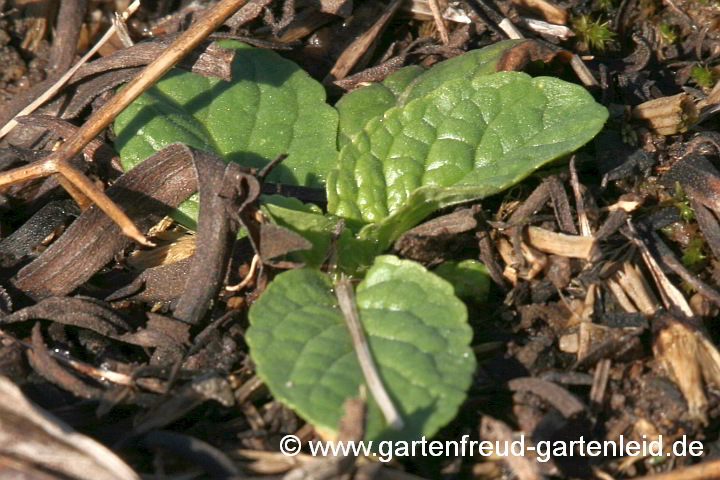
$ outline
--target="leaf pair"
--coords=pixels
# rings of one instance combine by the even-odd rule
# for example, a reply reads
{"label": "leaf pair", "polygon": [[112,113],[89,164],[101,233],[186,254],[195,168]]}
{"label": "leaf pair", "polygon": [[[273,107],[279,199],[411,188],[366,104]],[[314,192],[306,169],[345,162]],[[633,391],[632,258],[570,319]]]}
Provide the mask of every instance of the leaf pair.
{"label": "leaf pair", "polygon": [[[174,141],[219,153],[227,160],[258,168],[282,153],[290,154],[285,162],[271,174],[269,181],[318,187],[327,183],[329,213],[345,218],[360,239],[376,244],[378,252],[387,248],[394,239],[439,208],[492,195],[519,181],[545,164],[582,146],[600,130],[608,114],[582,87],[549,77],[532,78],[519,72],[495,73],[502,58],[522,41],[506,41],[447,60],[428,70],[415,66],[403,68],[381,83],[353,91],[338,102],[337,111],[325,103],[325,89],[297,66],[271,51],[249,47],[237,41],[224,41],[219,44],[236,50],[231,82],[173,70],[117,118],[115,125],[117,136],[116,147],[127,170]],[[194,227],[197,197],[179,207],[185,215],[177,220]]]}

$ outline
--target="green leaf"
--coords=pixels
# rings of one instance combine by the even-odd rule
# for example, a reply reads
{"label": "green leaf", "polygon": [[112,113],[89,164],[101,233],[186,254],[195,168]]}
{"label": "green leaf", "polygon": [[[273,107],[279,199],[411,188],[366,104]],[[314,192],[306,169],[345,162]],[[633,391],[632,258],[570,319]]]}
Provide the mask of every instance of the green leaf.
{"label": "green leaf", "polygon": [[319,268],[326,262],[330,262],[341,271],[351,275],[355,275],[367,269],[377,255],[381,254],[382,250],[376,242],[356,238],[350,230],[344,228],[332,246],[332,238],[338,228],[342,219],[336,216],[323,214],[319,207],[309,204],[304,204],[297,199],[285,197],[278,195],[262,196],[263,203],[261,209],[273,223],[291,230],[306,238],[313,246],[311,250],[293,252],[289,255],[289,259],[309,267]]}
{"label": "green leaf", "polygon": [[299,200],[278,195],[262,196],[263,203],[261,209],[275,224],[289,229],[299,234],[311,242],[313,246],[311,250],[294,252],[290,254],[290,259],[297,262],[302,263],[309,267],[320,267],[326,260],[329,252],[332,233],[340,220],[339,217],[325,216],[317,206],[304,204]]}
{"label": "green leaf", "polygon": [[348,224],[357,230],[366,225],[359,234],[359,238],[376,240],[385,247],[400,235],[438,208],[485,197],[499,192],[520,181],[545,164],[573,151],[592,139],[601,129],[609,113],[582,87],[551,77],[532,77],[520,72],[501,72],[491,75],[451,80],[424,97],[412,100],[403,107],[390,108],[383,116],[373,118],[341,151],[338,168],[328,176],[328,211],[348,220]]}
{"label": "green leaf", "polygon": [[439,63],[428,70],[420,66],[414,65],[403,68],[389,76],[381,83],[373,83],[368,86],[354,90],[341,98],[336,105],[340,116],[338,146],[341,148],[363,129],[367,122],[395,106],[402,106],[414,99],[424,97],[450,80],[461,78],[471,78],[482,75],[488,75],[497,71],[498,63],[508,51],[526,40],[506,40],[484,48],[471,51]]}
{"label": "green leaf", "polygon": [[455,294],[460,298],[478,303],[486,301],[489,293],[490,285],[490,276],[488,271],[484,264],[476,260],[467,259],[460,262],[452,261],[446,261],[436,267],[433,272],[452,284],[455,290]]}
{"label": "green leaf", "polygon": [[[227,160],[253,167],[261,167],[284,152],[289,157],[271,173],[269,181],[288,184],[323,187],[327,173],[337,164],[336,142],[338,113],[324,101],[326,96],[323,86],[296,65],[269,50],[257,49],[235,41],[220,41],[220,45],[235,49],[231,82],[177,70],[173,70],[120,114],[115,121],[116,146],[126,171],[172,142],[184,142],[195,147],[217,153]],[[197,216],[191,205],[183,204],[182,209],[191,219]]]}
{"label": "green leaf", "polygon": [[[394,439],[419,440],[423,435],[430,437],[454,417],[465,398],[475,366],[474,356],[469,346],[472,336],[464,304],[455,297],[452,286],[417,263],[392,256],[379,256],[356,291],[357,308],[384,385],[407,425],[399,433],[388,428],[374,400],[369,399],[366,439]],[[364,378],[334,293],[330,275],[308,268],[288,271],[278,275],[251,309],[249,315],[251,325],[246,336],[258,375],[265,381],[273,395],[291,407],[300,415],[318,428],[335,431],[343,414],[342,403],[347,398],[357,396]]]}

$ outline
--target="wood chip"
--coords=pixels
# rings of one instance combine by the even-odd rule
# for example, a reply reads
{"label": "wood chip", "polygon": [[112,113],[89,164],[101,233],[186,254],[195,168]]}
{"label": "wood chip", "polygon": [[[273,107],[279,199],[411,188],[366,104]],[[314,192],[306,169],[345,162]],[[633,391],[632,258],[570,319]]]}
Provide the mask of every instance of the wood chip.
{"label": "wood chip", "polygon": [[601,259],[601,252],[597,240],[592,237],[577,236],[554,232],[534,226],[529,226],[525,231],[529,245],[545,253],[572,258],[578,258],[593,262]]}

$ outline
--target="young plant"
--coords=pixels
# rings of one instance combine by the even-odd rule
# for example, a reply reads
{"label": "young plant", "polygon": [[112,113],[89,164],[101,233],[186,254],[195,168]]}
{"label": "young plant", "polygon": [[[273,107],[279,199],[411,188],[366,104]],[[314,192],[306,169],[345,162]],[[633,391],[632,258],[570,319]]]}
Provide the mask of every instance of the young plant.
{"label": "young plant", "polygon": [[[273,222],[295,230],[313,243],[313,248],[298,255],[308,267],[280,273],[250,310],[250,327],[246,336],[257,371],[275,397],[296,409],[301,416],[323,430],[335,431],[345,398],[357,395],[359,386],[365,382],[333,290],[333,277],[319,270],[332,248],[337,267],[362,279],[356,289],[356,306],[383,383],[403,419],[403,430],[391,430],[371,399],[366,437],[408,439],[430,436],[454,417],[469,385],[475,365],[466,310],[458,295],[480,300],[487,292],[487,275],[476,263],[446,264],[433,273],[415,262],[381,255],[397,237],[443,206],[480,199],[513,185],[547,163],[566,155],[595,137],[609,115],[582,87],[549,77],[532,78],[521,72],[497,72],[502,59],[522,41],[506,41],[447,60],[428,70],[415,66],[399,70],[384,81],[349,93],[334,108],[326,104],[323,87],[296,66],[272,52],[251,48],[236,42],[222,42],[236,51],[231,83],[187,73],[173,71],[116,120],[117,148],[127,169],[171,143],[181,141],[250,166],[261,166],[283,152],[290,156],[270,178],[273,182],[327,187],[329,212],[280,196],[265,197],[261,209]],[[177,218],[192,227],[196,213],[191,202]],[[342,221],[347,226],[338,238],[338,224]]]}

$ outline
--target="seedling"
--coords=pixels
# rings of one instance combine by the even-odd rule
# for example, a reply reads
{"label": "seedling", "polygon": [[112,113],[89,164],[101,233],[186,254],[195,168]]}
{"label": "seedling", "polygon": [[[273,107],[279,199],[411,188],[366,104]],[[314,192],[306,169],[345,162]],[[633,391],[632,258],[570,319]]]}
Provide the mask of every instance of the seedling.
{"label": "seedling", "polygon": [[[365,381],[349,334],[335,295],[333,276],[318,269],[331,256],[339,269],[361,280],[355,291],[357,311],[382,382],[401,417],[402,430],[390,429],[374,400],[370,399],[366,438],[412,439],[430,436],[454,417],[471,382],[475,361],[469,346],[472,335],[465,306],[455,295],[485,295],[486,282],[455,286],[415,262],[381,254],[401,235],[439,208],[496,194],[523,179],[539,168],[579,148],[596,135],[609,115],[582,87],[549,77],[532,78],[520,72],[497,72],[501,58],[519,41],[507,41],[448,60],[429,70],[416,66],[402,69],[382,82],[348,93],[334,108],[325,103],[324,89],[297,66],[270,51],[254,49],[237,42],[222,42],[236,51],[232,82],[204,78],[190,73],[172,72],[118,117],[115,126],[121,158],[127,169],[173,142],[182,141],[249,166],[261,166],[282,152],[290,155],[280,168],[272,173],[270,181],[328,188],[328,215],[316,207],[279,196],[265,198],[261,209],[273,222],[299,232],[314,245],[299,257],[308,267],[279,274],[250,310],[250,326],[246,338],[259,374],[273,394],[321,430],[335,431],[345,398],[354,396]],[[475,276],[484,274],[480,268],[463,264],[440,267],[440,273],[456,283],[458,267],[471,268]],[[192,198],[175,218],[192,226],[196,213]],[[337,239],[339,221],[347,226]]]}

